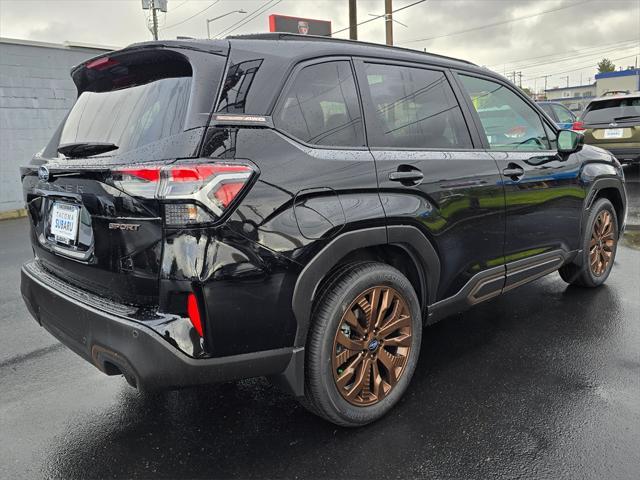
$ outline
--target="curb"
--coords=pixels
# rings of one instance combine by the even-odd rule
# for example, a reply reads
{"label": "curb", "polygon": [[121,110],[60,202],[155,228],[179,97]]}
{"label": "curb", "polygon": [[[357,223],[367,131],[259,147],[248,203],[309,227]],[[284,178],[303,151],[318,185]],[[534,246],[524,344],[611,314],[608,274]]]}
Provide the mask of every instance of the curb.
{"label": "curb", "polygon": [[15,219],[19,218],[26,217],[27,213],[26,209],[22,208],[24,209],[7,210],[9,211],[0,212],[0,221],[4,220]]}

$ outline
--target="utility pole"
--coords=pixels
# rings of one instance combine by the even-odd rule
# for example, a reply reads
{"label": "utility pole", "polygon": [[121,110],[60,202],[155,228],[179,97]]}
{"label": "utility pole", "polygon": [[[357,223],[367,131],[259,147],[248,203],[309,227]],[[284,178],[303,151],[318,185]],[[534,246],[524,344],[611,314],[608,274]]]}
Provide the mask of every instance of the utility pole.
{"label": "utility pole", "polygon": [[520,70],[518,73],[517,71],[518,77],[518,85],[521,89],[522,87],[522,73]]}
{"label": "utility pole", "polygon": [[150,17],[146,17],[146,21],[147,27],[152,34],[154,40],[158,40],[158,23],[157,10],[161,10],[161,11],[166,13],[167,9],[167,0],[142,0],[142,10],[150,10]]}
{"label": "utility pole", "polygon": [[544,78],[544,88],[545,98],[546,96],[547,84],[547,80],[549,76],[550,75],[545,75]]}
{"label": "utility pole", "polygon": [[154,40],[158,40],[158,26],[157,13],[155,5],[155,0],[150,0],[150,7],[152,14],[152,33]]}
{"label": "utility pole", "polygon": [[357,40],[357,0],[349,0],[349,38],[352,40]]}
{"label": "utility pole", "polygon": [[385,19],[386,41],[386,45],[393,45],[393,28],[392,21],[393,23],[392,14],[393,9],[392,6],[392,0],[385,0]]}

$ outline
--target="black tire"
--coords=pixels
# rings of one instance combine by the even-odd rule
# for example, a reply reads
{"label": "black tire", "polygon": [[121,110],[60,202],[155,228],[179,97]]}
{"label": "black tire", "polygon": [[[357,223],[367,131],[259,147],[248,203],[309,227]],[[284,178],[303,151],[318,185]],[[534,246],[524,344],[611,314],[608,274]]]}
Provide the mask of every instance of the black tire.
{"label": "black tire", "polygon": [[[338,269],[326,283],[315,306],[305,352],[305,398],[302,402],[311,412],[337,425],[351,427],[365,425],[382,417],[399,401],[407,387],[417,364],[421,340],[422,324],[421,312],[417,296],[409,280],[398,270],[388,265],[375,262],[351,264],[346,268]],[[343,314],[349,309],[359,309],[354,302],[363,295],[377,289],[382,299],[387,293],[392,300],[392,306],[401,305],[405,315],[398,314],[406,326],[381,339],[380,344],[373,340],[357,339],[368,348],[359,353],[349,357],[348,363],[361,357],[366,359],[361,363],[361,367],[375,363],[380,372],[393,376],[394,382],[381,384],[389,387],[389,391],[382,391],[381,399],[370,405],[355,405],[345,399],[345,388],[340,392],[334,373],[334,350],[338,335],[345,335]],[[399,357],[403,357],[402,366],[392,374],[377,359],[378,354],[388,360],[388,352],[394,352]],[[393,314],[391,306],[380,314],[381,325],[390,325]],[[373,383],[367,382],[372,388],[362,390],[358,397],[379,398],[370,391],[375,387]],[[404,338],[402,349],[392,346],[400,337]],[[354,388],[357,375],[353,375],[354,382],[350,384]],[[374,335],[373,329],[368,335]],[[383,328],[377,333],[382,334]],[[359,313],[365,315],[364,310]]]}
{"label": "black tire", "polygon": [[[590,288],[597,287],[605,283],[613,267],[617,248],[619,233],[618,221],[615,210],[611,202],[605,198],[601,198],[596,201],[592,207],[585,226],[582,242],[582,250],[577,258],[571,263],[564,266],[559,269],[559,274],[564,281],[572,285]],[[613,245],[609,247],[605,246],[611,253],[610,258],[604,269],[600,272],[593,270],[591,259],[592,237],[594,233],[594,227],[600,216],[604,212],[609,215],[612,225],[612,229]]]}

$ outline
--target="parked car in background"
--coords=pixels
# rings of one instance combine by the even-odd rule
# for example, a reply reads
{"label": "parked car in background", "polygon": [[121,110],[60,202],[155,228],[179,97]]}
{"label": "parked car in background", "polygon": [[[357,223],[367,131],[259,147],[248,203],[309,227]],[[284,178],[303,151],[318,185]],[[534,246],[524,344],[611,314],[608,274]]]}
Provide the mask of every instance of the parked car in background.
{"label": "parked car in background", "polygon": [[573,129],[584,133],[586,143],[604,148],[611,152],[622,163],[640,163],[640,92],[607,95],[593,100],[588,104],[580,118],[574,125]]}
{"label": "parked car in background", "polygon": [[557,102],[543,101],[538,102],[538,104],[542,109],[546,113],[551,117],[559,128],[564,129],[571,129],[576,119],[576,115],[563,105]]}
{"label": "parked car in background", "polygon": [[583,145],[581,133],[559,129],[523,92],[499,75],[465,61],[410,50],[335,39],[273,33],[211,41],[183,40],[142,43],[83,62],[71,72],[80,96],[46,147],[21,171],[35,257],[22,267],[22,294],[33,317],[63,343],[108,375],[122,374],[132,385],[148,389],[171,388],[266,375],[295,395],[311,411],[340,426],[359,426],[380,418],[402,398],[417,365],[423,327],[557,270],[567,283],[591,288],[604,284],[613,267],[618,239],[625,226],[626,196],[621,165],[605,150]]}

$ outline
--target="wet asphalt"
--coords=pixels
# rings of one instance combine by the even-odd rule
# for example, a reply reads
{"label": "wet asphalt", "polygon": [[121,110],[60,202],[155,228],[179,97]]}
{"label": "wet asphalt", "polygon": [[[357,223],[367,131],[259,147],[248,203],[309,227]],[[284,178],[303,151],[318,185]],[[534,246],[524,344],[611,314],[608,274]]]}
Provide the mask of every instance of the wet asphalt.
{"label": "wet asphalt", "polygon": [[[388,416],[373,425],[354,430],[338,428],[311,415],[290,398],[262,379],[169,392],[154,396],[142,394],[128,386],[122,377],[107,377],[61,345],[31,319],[19,294],[19,265],[31,257],[25,219],[0,222],[0,478],[354,478],[521,478],[638,479],[640,468],[640,247],[620,245],[615,267],[606,286],[592,291],[566,286],[556,273],[425,329],[420,363],[406,396]],[[640,169],[626,170],[631,204],[630,220],[640,225]]]}

